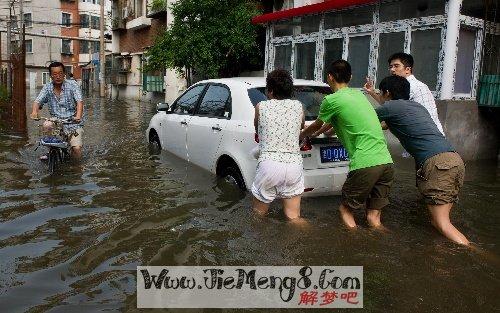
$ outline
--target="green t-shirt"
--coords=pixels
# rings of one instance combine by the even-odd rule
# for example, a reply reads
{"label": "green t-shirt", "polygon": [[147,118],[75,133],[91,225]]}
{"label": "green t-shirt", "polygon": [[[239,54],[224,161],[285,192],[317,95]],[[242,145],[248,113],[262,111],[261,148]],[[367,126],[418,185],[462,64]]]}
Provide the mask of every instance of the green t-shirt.
{"label": "green t-shirt", "polygon": [[379,165],[392,163],[392,159],[388,150],[386,141],[377,115],[373,107],[362,92],[358,90],[345,87],[332,94],[325,96],[321,105],[319,115],[319,119],[326,123],[330,123],[334,128],[339,139],[346,149],[349,154],[350,160],[350,171]]}

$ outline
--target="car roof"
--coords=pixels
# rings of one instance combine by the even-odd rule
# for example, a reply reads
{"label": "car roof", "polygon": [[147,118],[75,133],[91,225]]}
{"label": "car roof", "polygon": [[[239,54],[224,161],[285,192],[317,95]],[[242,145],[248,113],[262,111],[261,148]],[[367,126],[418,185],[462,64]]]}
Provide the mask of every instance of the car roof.
{"label": "car roof", "polygon": [[[220,83],[229,85],[238,84],[243,84],[247,85],[247,88],[265,87],[266,83],[265,77],[234,77],[230,78],[212,79],[197,82],[200,83],[206,83],[210,82],[215,83]],[[329,86],[325,83],[311,80],[294,79],[294,85],[303,86]]]}

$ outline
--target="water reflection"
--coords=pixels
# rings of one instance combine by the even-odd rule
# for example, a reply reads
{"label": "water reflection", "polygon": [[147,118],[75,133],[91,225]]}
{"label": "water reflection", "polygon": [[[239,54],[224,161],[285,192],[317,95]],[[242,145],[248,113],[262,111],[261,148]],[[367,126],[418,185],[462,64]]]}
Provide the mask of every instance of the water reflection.
{"label": "water reflection", "polygon": [[[35,123],[28,123],[28,137],[13,137],[0,132],[0,306],[10,312],[39,311],[63,312],[78,311],[135,311],[135,266],[143,265],[363,265],[365,274],[365,309],[376,312],[424,312],[429,311],[486,312],[498,309],[499,267],[492,261],[444,240],[431,226],[416,189],[411,159],[397,160],[397,173],[390,204],[382,219],[391,232],[382,233],[363,227],[353,232],[343,228],[335,211],[339,204],[338,196],[303,200],[303,212],[311,227],[298,228],[286,221],[279,206],[273,206],[269,218],[261,219],[251,213],[249,195],[239,192],[214,176],[167,153],[150,154],[144,134],[155,105],[133,102],[106,102],[91,99],[86,107],[85,150],[81,164],[66,164],[54,175],[49,176],[45,165],[38,160],[39,151],[34,151],[37,134]],[[460,202],[452,214],[457,226],[475,243],[494,254],[500,255],[498,242],[500,173],[496,164],[468,162],[467,177]],[[361,222],[363,212],[356,212]]]}

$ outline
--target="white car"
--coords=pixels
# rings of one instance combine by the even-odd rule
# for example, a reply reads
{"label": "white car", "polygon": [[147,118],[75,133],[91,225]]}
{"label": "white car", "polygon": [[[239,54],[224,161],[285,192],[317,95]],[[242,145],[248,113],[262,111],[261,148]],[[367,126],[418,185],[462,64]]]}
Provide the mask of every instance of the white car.
{"label": "white car", "polygon": [[[255,176],[257,161],[250,151],[258,145],[253,123],[254,115],[254,104],[267,99],[265,92],[265,78],[228,78],[201,81],[193,85],[170,105],[160,103],[157,107],[158,112],[151,119],[146,135],[149,142],[236,184],[243,190],[250,189]],[[348,172],[348,154],[337,138],[321,136],[310,140],[310,144],[305,144],[300,148],[303,159],[305,182],[305,196],[328,195],[339,194]],[[316,119],[323,96],[332,92],[327,84],[304,80],[294,80],[294,97],[303,103],[307,124]]]}

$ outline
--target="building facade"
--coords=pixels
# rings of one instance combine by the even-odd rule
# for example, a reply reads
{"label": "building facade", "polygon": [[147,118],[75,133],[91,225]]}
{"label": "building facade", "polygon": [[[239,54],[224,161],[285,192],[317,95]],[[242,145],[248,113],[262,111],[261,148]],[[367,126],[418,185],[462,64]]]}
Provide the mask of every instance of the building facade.
{"label": "building facade", "polygon": [[[27,74],[27,86],[32,89],[40,88],[51,79],[46,67],[52,62],[59,61],[64,64],[67,73],[72,73],[77,81],[82,82],[86,78],[94,85],[98,84],[96,69],[98,69],[100,41],[100,5],[99,0],[33,0],[24,2],[23,9],[24,22],[26,33],[25,41]],[[6,38],[5,31],[3,31],[2,42],[2,56],[6,59]],[[110,15],[111,9],[111,2],[106,0],[105,9],[105,15]],[[111,34],[111,25],[109,17],[105,24],[106,33]],[[12,17],[13,23],[19,25],[15,10]],[[106,49],[111,49],[111,43],[108,39]],[[85,77],[85,71],[92,71],[91,75]],[[13,8],[19,12],[19,6]],[[13,28],[17,30],[18,26]]]}
{"label": "building facade", "polygon": [[184,79],[180,77],[172,70],[148,72],[143,71],[143,66],[146,60],[145,55],[148,48],[153,44],[155,37],[165,30],[172,19],[168,6],[175,1],[159,0],[137,0],[133,1],[121,0],[113,0],[112,9],[112,21],[113,37],[112,52],[113,56],[109,69],[109,73],[112,97],[126,99],[161,101],[171,102],[186,88]]}
{"label": "building facade", "polygon": [[[485,21],[485,2],[469,0],[436,0],[418,1],[410,0],[392,1],[346,0],[343,1],[294,1],[285,1],[285,8],[272,13],[256,17],[253,23],[265,23],[267,27],[266,62],[266,72],[278,67],[290,70],[294,77],[325,81],[325,68],[331,61],[342,58],[349,61],[353,67],[353,79],[351,83],[353,87],[362,87],[367,76],[377,82],[388,74],[388,57],[395,52],[411,53],[415,60],[414,74],[428,85],[437,99],[475,99],[478,92],[480,74],[499,74],[498,53],[500,23]],[[484,47],[497,47],[487,52]]]}

